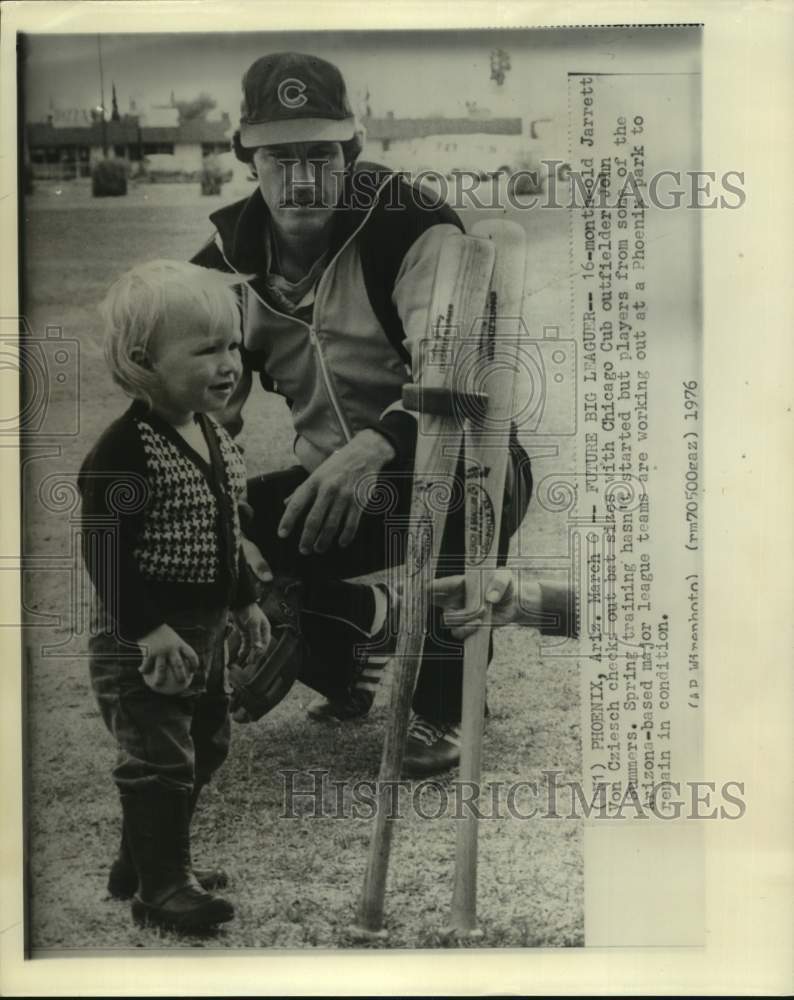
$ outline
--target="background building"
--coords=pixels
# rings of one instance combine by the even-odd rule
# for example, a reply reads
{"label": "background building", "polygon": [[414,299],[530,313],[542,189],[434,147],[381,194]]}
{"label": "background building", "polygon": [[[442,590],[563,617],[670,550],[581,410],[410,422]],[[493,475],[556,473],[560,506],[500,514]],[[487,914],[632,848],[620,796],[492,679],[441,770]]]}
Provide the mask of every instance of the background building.
{"label": "background building", "polygon": [[[179,123],[177,109],[169,108],[171,115],[125,115],[116,120],[105,121],[97,120],[85,125],[57,126],[51,118],[46,123],[29,123],[26,128],[27,150],[33,178],[66,180],[81,177],[90,177],[92,165],[106,155],[129,161],[133,175],[138,171],[154,174],[153,179],[193,180],[201,169],[203,158],[209,155],[227,153],[231,150],[231,121],[225,112],[217,119],[195,119]],[[162,124],[163,118],[172,120],[167,124]]]}
{"label": "background building", "polygon": [[513,168],[530,150],[521,117],[491,117],[486,111],[464,117],[397,118],[392,113],[384,117],[365,116],[361,121],[366,130],[365,157],[395,168],[415,173],[424,170],[433,170],[445,174],[455,171],[470,171],[476,173],[493,173],[502,168]]}

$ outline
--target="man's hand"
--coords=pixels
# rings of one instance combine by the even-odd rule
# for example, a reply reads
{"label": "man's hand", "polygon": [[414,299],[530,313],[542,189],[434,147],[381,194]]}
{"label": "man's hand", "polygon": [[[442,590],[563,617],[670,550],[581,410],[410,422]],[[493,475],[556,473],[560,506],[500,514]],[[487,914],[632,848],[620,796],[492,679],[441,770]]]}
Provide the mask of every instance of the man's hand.
{"label": "man's hand", "polygon": [[[451,628],[453,636],[459,640],[473,633],[483,625],[486,609],[484,605],[475,609],[465,610],[466,597],[465,576],[459,575],[434,580],[431,585],[430,596],[433,603],[445,609],[444,622]],[[491,624],[495,626],[510,624],[516,621],[519,609],[515,591],[512,572],[507,569],[497,569],[485,595],[485,602],[491,606],[492,615]]]}
{"label": "man's hand", "polygon": [[137,641],[143,652],[143,661],[138,669],[147,685],[157,693],[169,695],[183,693],[190,685],[193,674],[199,665],[198,656],[191,646],[187,643],[167,624],[163,624]]}
{"label": "man's hand", "polygon": [[241,636],[242,642],[236,658],[239,664],[244,664],[249,657],[257,655],[267,648],[271,639],[271,627],[268,618],[257,603],[253,603],[233,612],[234,619]]}
{"label": "man's hand", "polygon": [[301,554],[307,555],[313,551],[319,553],[325,552],[338,535],[338,545],[343,548],[350,544],[356,535],[362,512],[356,500],[356,487],[363,477],[376,474],[394,457],[394,449],[385,437],[371,428],[357,433],[351,441],[324,461],[289,498],[278,531],[279,537],[286,537],[292,532],[300,518],[307,511],[299,544]]}

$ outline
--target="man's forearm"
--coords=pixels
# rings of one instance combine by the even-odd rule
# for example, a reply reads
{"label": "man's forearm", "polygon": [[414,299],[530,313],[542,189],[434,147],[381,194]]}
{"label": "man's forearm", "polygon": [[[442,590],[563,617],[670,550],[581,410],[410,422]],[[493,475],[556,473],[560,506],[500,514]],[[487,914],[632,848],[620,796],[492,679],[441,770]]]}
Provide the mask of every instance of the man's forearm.
{"label": "man's forearm", "polygon": [[364,450],[366,454],[372,457],[381,467],[394,460],[397,452],[388,435],[375,428],[365,428],[357,433],[352,440],[351,443]]}

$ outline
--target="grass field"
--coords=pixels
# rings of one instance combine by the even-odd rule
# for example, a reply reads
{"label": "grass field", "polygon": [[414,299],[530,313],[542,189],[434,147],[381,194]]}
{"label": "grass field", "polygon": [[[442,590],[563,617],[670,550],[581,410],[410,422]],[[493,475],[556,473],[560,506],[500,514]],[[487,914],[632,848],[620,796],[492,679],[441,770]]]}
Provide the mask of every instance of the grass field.
{"label": "grass field", "polygon": [[[23,208],[27,316],[37,337],[53,324],[79,343],[80,375],[64,386],[54,385],[49,418],[64,427],[76,393],[79,399],[80,433],[63,440],[60,455],[31,453],[26,472],[26,555],[43,557],[52,566],[26,574],[26,603],[29,610],[27,736],[29,907],[30,944],[36,951],[145,948],[332,948],[353,946],[347,935],[361,883],[369,837],[369,823],[358,818],[282,818],[283,771],[328,768],[331,781],[348,782],[377,776],[388,689],[388,674],[367,720],[332,726],[310,723],[304,713],[313,692],[298,685],[278,708],[258,724],[234,729],[231,757],[203,798],[195,826],[194,857],[228,869],[237,918],[216,935],[199,941],[139,930],[132,925],[128,905],[105,898],[106,871],[116,847],[119,824],[117,799],[110,775],[115,749],[91,698],[85,658],[42,654],[42,646],[74,642],[70,574],[75,513],[46,510],[38,495],[43,479],[55,473],[72,474],[104,426],[128,405],[103,368],[96,305],[110,282],[127,267],[153,257],[187,258],[211,233],[205,215],[223,202],[199,196],[197,187],[133,186],[127,199],[92,200],[85,186],[41,184]],[[505,818],[481,822],[479,909],[487,946],[570,946],[583,944],[582,830],[579,821]],[[493,782],[535,781],[543,787],[545,770],[561,771],[560,780],[575,780],[580,772],[578,677],[574,659],[546,658],[536,632],[506,628],[496,636],[496,655],[489,674],[490,717],[485,734],[484,781]],[[397,823],[387,906],[390,947],[442,946],[451,893],[455,819],[425,820],[411,814]],[[256,391],[247,407],[244,441],[250,471],[267,471],[291,464],[291,430],[284,402]],[[564,275],[556,275],[549,261],[566,258],[548,250],[566,239],[562,212],[529,230],[535,253],[530,281],[547,302],[564,301]],[[521,550],[547,554],[563,551],[562,521],[533,503],[521,532]],[[542,457],[535,464],[536,482],[554,466]],[[425,809],[432,814],[437,793],[428,789]],[[226,191],[224,202],[242,193]]]}

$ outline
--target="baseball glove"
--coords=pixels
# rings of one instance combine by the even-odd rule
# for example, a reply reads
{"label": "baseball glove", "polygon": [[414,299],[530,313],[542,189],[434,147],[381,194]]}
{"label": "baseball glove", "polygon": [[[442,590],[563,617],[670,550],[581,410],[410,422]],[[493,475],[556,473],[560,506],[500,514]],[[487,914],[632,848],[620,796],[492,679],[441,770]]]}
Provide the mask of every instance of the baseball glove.
{"label": "baseball glove", "polygon": [[241,664],[237,659],[243,641],[236,628],[228,639],[229,649],[228,681],[231,689],[231,712],[237,722],[254,722],[269,712],[287,695],[297,678],[306,654],[306,646],[300,631],[300,610],[303,586],[300,581],[284,577],[276,578],[264,585],[264,593],[258,602],[271,623],[272,636],[267,650]]}

